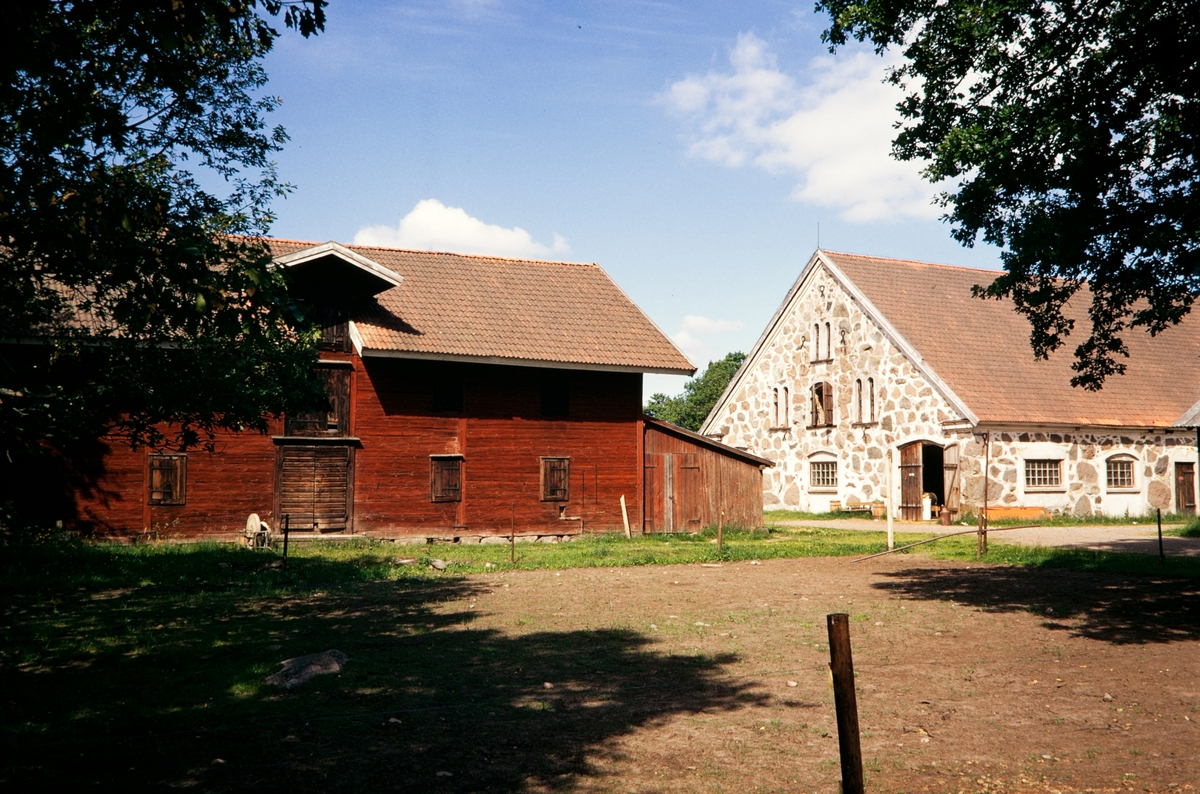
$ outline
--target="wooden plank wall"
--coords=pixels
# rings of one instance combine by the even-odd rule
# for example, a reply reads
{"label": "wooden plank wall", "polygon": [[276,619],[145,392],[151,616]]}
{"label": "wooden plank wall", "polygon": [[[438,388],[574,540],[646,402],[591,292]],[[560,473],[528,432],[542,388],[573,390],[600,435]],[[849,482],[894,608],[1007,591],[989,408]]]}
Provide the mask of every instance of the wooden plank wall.
{"label": "wooden plank wall", "polygon": [[654,425],[646,423],[644,440],[647,501],[647,531],[664,531],[666,505],[661,505],[664,475],[661,469],[665,454],[675,456],[694,455],[699,465],[700,487],[686,487],[680,479],[676,480],[675,495],[677,500],[698,500],[698,504],[679,504],[676,511],[675,531],[694,531],[695,527],[688,527],[687,518],[699,515],[701,527],[716,526],[723,508],[725,526],[756,528],[763,526],[762,488],[762,473],[759,467]]}
{"label": "wooden plank wall", "polygon": [[[230,433],[219,436],[214,452],[193,449],[188,452],[186,505],[147,505],[146,494],[147,451],[135,451],[119,443],[113,443],[104,461],[104,474],[97,487],[78,496],[74,520],[103,537],[130,538],[146,533],[163,540],[204,536],[222,537],[243,531],[247,515],[256,512],[274,528],[275,520],[272,514],[275,447],[269,436]],[[274,433],[282,432],[281,422],[272,422]]]}
{"label": "wooden plank wall", "polygon": [[[518,367],[479,365],[462,366],[463,412],[431,416],[432,386],[448,363],[369,358],[359,369],[357,434],[363,439],[356,471],[356,529],[366,533],[507,534],[514,526],[518,533],[575,534],[580,522],[559,520],[561,503],[540,500],[540,457],[570,457],[570,497],[564,515],[582,518],[586,530],[620,529],[622,522],[619,499],[624,494],[632,517],[640,515],[638,442],[641,389],[641,374],[567,371],[570,409],[568,418],[542,418],[539,386],[545,370]],[[429,495],[430,454],[463,454],[462,503],[432,502]]]}
{"label": "wooden plank wall", "polygon": [[[582,518],[586,531],[621,529],[620,496],[626,497],[632,528],[640,532],[640,435],[641,377],[639,373],[566,372],[570,403],[568,418],[542,418],[539,386],[545,370],[487,365],[459,365],[464,387],[464,410],[449,415],[432,412],[432,384],[453,364],[395,359],[354,359],[349,435],[359,437],[354,450],[353,531],[367,534],[444,536],[506,534],[512,526],[524,534],[576,534],[581,522],[559,520],[560,503],[540,501],[540,457],[570,457],[570,497],[564,515]],[[149,531],[159,538],[230,537],[243,531],[247,514],[255,511],[275,529],[279,519],[273,512],[277,446],[268,435],[222,434],[214,452],[188,451],[186,505],[149,507],[146,498],[146,454],[114,443],[103,461],[104,472],[89,493],[77,492],[74,509],[62,517],[104,536],[130,538]],[[463,502],[432,502],[430,491],[430,458],[434,454],[463,454]],[[282,421],[272,422],[271,435],[283,434]]]}

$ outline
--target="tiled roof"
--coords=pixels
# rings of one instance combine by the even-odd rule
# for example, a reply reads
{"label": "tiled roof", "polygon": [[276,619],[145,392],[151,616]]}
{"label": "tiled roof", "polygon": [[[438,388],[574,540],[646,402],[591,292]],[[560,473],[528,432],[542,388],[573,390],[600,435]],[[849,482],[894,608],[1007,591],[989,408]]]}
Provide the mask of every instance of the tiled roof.
{"label": "tiled roof", "polygon": [[[621,369],[686,374],[694,373],[695,366],[597,265],[402,250],[367,246],[345,246],[356,253],[402,276],[403,283],[354,308],[351,316],[366,353],[403,356],[460,358],[470,360]],[[317,244],[283,240],[269,242],[277,257]]]}
{"label": "tiled roof", "polygon": [[1200,313],[1193,311],[1182,323],[1153,338],[1140,328],[1124,332],[1130,354],[1124,376],[1110,376],[1099,393],[1071,387],[1073,351],[1082,340],[1087,326],[1087,295],[1081,291],[1067,308],[1076,321],[1076,330],[1047,361],[1035,361],[1030,346],[1028,321],[1014,310],[1011,302],[972,298],[971,286],[989,284],[998,273],[977,269],[823,251],[950,388],[982,422],[1145,427],[1168,427],[1195,404],[1200,392]]}
{"label": "tiled roof", "polygon": [[1200,427],[1200,402],[1197,402],[1173,424],[1177,427],[1186,427],[1195,428]]}

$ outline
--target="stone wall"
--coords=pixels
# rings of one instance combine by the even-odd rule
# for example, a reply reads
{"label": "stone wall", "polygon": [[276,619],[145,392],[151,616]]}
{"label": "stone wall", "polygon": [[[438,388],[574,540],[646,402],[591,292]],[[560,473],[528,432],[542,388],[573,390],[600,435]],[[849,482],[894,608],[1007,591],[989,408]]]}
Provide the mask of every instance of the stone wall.
{"label": "stone wall", "polygon": [[[887,448],[916,439],[947,443],[941,423],[962,418],[822,266],[812,272],[777,325],[777,331],[758,352],[735,391],[717,407],[707,432],[722,436],[724,442],[773,460],[775,467],[764,472],[764,507],[826,511],[832,499],[851,504],[885,498]],[[832,384],[835,404],[833,427],[810,427],[811,388],[820,381]],[[814,489],[809,485],[812,460],[837,461],[837,489]],[[775,417],[775,390],[787,387],[790,407],[785,423]],[[863,381],[863,417],[859,420],[854,381]],[[819,360],[813,361],[814,325],[820,325]],[[875,417],[870,416],[869,378],[875,380]],[[826,359],[826,322],[831,336]]]}
{"label": "stone wall", "polygon": [[[846,505],[886,499],[888,450],[917,440],[960,447],[959,481],[963,511],[977,512],[983,501],[985,451],[982,432],[963,428],[964,419],[821,265],[811,271],[778,322],[774,333],[748,363],[733,392],[716,408],[704,431],[775,462],[764,474],[764,508],[823,512],[834,499]],[[1174,461],[1196,461],[1194,435],[1189,432],[1061,432],[1040,428],[999,428],[992,434],[988,504],[1005,507],[1043,507],[1053,512],[1139,516],[1152,511],[1153,498],[1168,497],[1174,510]],[[1061,484],[1054,488],[1026,488],[1025,460],[1061,460]],[[834,423],[829,427],[811,427],[812,386],[820,381],[833,385]],[[1106,462],[1117,455],[1134,461],[1134,489],[1117,490],[1106,487]],[[812,461],[837,462],[837,488],[817,488],[812,486]],[[893,452],[893,511],[899,516],[899,454]],[[864,385],[862,422],[856,404],[855,383],[859,379]],[[781,401],[787,388],[786,416],[777,416],[776,389]],[[875,416],[870,416],[869,379],[875,383]],[[819,351],[814,355],[814,328],[820,326]],[[831,337],[826,355],[825,323]]]}
{"label": "stone wall", "polygon": [[[1152,512],[1156,504],[1169,504],[1169,510],[1175,510],[1175,462],[1196,462],[1195,436],[1191,431],[1106,433],[1101,431],[1065,433],[1014,428],[992,432],[988,490],[990,506],[1038,506],[1054,512],[1074,515],[1141,516]],[[963,501],[977,511],[983,499],[985,454],[984,435],[976,432],[963,444],[961,470]],[[1060,460],[1061,484],[1057,487],[1030,488],[1025,479],[1026,460]],[[1115,459],[1132,461],[1133,488],[1109,488],[1107,480],[1108,462]]]}

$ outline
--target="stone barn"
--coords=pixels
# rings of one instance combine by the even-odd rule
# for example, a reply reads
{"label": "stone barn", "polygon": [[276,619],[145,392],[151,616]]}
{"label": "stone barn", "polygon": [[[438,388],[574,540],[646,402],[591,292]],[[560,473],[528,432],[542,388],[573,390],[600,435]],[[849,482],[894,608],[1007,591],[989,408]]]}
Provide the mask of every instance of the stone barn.
{"label": "stone barn", "polygon": [[763,478],[765,507],[816,511],[889,502],[896,518],[921,519],[927,502],[956,516],[987,504],[1015,515],[1046,512],[1078,515],[1139,516],[1159,507],[1188,513],[1196,510],[1197,441],[1183,419],[1200,394],[1200,316],[1196,315],[1152,338],[1138,328],[1125,334],[1130,354],[1125,375],[1111,377],[1099,393],[1070,386],[1073,343],[1040,362],[1030,353],[1028,322],[1007,302],[973,298],[972,285],[989,283],[997,273],[975,269],[817,250],[700,430],[703,434],[773,461]]}

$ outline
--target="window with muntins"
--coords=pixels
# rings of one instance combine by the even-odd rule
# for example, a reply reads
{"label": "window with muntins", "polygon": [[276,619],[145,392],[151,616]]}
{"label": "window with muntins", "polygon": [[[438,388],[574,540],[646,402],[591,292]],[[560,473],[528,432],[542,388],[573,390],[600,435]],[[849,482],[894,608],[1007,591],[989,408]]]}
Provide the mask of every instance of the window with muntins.
{"label": "window with muntins", "polygon": [[431,501],[436,502],[459,502],[462,498],[462,484],[463,462],[461,457],[431,457]]}
{"label": "window with muntins", "polygon": [[1061,460],[1025,460],[1025,483],[1027,488],[1055,488],[1061,486]]}
{"label": "window with muntins", "polygon": [[1130,489],[1134,488],[1133,459],[1118,459],[1107,460],[1106,484],[1108,488],[1117,489]]}
{"label": "window with muntins", "polygon": [[837,461],[814,461],[810,463],[810,487],[815,488],[837,488]]}
{"label": "window with muntins", "polygon": [[151,505],[184,505],[186,501],[186,454],[150,454],[149,459],[149,481],[148,498]]}
{"label": "window with muntins", "polygon": [[811,405],[810,426],[815,427],[830,426],[834,424],[834,410],[832,386],[826,382],[820,382],[813,386],[811,392]]}
{"label": "window with muntins", "polygon": [[543,457],[541,461],[541,485],[542,501],[569,501],[569,477],[570,459],[563,457]]}

